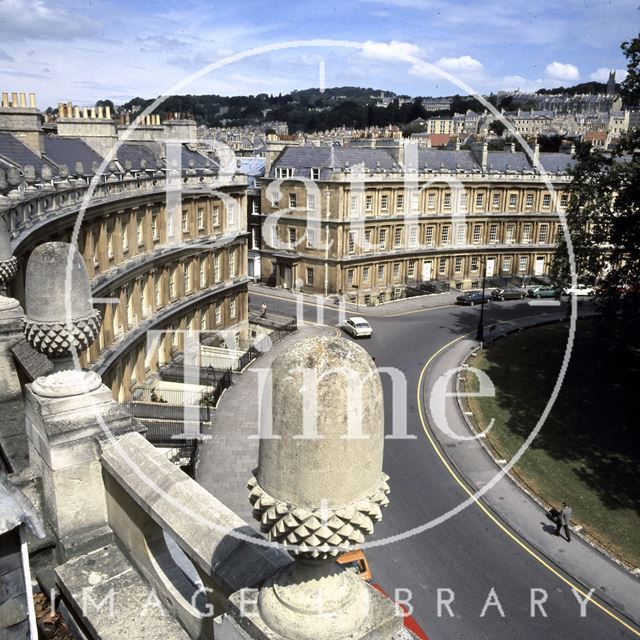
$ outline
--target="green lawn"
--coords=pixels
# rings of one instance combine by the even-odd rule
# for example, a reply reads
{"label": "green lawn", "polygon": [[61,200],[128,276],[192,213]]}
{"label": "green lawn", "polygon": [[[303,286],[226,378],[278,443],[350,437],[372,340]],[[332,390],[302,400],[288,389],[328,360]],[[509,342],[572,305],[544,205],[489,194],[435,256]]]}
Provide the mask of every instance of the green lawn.
{"label": "green lawn", "polygon": [[[564,498],[573,507],[573,524],[581,524],[590,535],[633,566],[640,567],[640,441],[636,416],[640,361],[638,353],[615,357],[596,339],[593,321],[584,319],[578,323],[575,345],[566,378],[552,411],[537,437],[515,467],[519,476],[548,503],[558,506]],[[469,407],[481,429],[493,418],[496,422],[487,439],[501,458],[510,459],[534,427],[549,398],[559,371],[568,335],[568,324],[555,324],[526,330],[499,340],[468,363],[487,372],[496,387],[496,397],[469,399]],[[477,388],[475,376],[469,375],[468,391]]]}

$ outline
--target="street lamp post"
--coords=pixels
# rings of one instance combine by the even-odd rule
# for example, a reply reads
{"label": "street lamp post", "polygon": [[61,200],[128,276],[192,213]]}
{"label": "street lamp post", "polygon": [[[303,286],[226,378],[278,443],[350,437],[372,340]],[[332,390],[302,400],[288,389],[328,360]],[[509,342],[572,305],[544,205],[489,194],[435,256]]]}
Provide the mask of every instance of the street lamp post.
{"label": "street lamp post", "polygon": [[484,341],[484,309],[485,301],[486,279],[486,256],[483,256],[483,269],[482,290],[482,294],[480,314],[478,326],[476,336],[476,340],[482,345]]}

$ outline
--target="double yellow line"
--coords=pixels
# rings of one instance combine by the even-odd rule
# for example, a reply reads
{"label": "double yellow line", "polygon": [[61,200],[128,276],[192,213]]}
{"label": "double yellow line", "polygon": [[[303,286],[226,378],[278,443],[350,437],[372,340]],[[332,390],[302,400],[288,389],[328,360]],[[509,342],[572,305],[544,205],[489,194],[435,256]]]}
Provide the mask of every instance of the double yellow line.
{"label": "double yellow line", "polygon": [[[479,499],[475,498],[475,493],[452,467],[432,435],[428,426],[423,406],[421,392],[426,372],[429,367],[438,355],[456,343],[471,335],[472,331],[450,341],[433,353],[422,368],[417,385],[417,399],[420,421],[427,439],[445,468],[467,495],[473,498],[475,503],[478,507],[500,531],[506,535],[528,554],[555,576],[578,593],[584,598],[588,597],[587,593],[580,587],[564,576],[519,537],[507,528]],[[640,632],[621,618],[614,612],[596,600],[592,596],[588,601],[639,638]]]}

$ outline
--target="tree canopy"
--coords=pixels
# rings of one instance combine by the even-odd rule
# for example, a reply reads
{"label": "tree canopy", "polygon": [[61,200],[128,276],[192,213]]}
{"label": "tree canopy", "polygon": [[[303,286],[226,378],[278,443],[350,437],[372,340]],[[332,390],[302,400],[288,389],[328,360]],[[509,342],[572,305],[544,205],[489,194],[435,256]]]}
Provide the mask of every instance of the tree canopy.
{"label": "tree canopy", "polygon": [[[601,308],[602,329],[613,347],[619,347],[623,350],[631,347],[640,348],[640,336],[637,330],[637,321],[640,310],[640,130],[634,129],[624,136],[615,151],[581,149],[578,163],[572,173],[571,199],[566,214],[578,278],[584,282],[597,285],[597,300]],[[623,43],[622,48],[627,56],[629,73],[623,85],[623,93],[631,99],[637,100],[640,92],[638,73],[640,66],[640,40],[636,38],[630,43]],[[560,238],[553,266],[553,278],[559,286],[567,286],[570,279],[568,252],[566,238]]]}

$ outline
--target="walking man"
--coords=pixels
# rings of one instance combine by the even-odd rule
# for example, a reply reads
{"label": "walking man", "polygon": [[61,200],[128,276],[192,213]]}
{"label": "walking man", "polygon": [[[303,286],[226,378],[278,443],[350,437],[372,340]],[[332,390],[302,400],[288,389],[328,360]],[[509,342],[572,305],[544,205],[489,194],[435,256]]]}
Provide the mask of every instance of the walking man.
{"label": "walking man", "polygon": [[567,541],[570,542],[571,541],[570,532],[569,526],[572,513],[571,507],[565,502],[563,502],[563,507],[558,516],[556,530],[555,535],[559,536],[561,528],[564,528],[565,533]]}
{"label": "walking man", "polygon": [[266,318],[267,312],[267,307],[266,303],[262,303],[261,308],[261,313],[260,317],[265,318]]}

